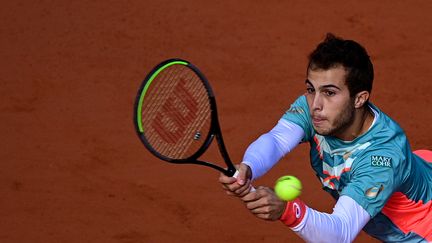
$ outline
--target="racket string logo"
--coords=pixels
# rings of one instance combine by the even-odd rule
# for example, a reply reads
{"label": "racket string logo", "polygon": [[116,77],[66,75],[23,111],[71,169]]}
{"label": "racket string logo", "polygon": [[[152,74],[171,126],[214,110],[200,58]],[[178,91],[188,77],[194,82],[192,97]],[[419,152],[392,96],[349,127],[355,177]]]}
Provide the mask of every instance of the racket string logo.
{"label": "racket string logo", "polygon": [[[197,115],[198,108],[198,104],[197,102],[186,88],[184,79],[181,79],[175,87],[172,94],[175,95],[170,96],[162,106],[162,108],[157,114],[152,124],[153,128],[165,142],[174,144],[178,142],[182,137],[186,128],[189,124],[189,122],[195,120]],[[185,105],[183,109],[175,108],[181,105]]]}

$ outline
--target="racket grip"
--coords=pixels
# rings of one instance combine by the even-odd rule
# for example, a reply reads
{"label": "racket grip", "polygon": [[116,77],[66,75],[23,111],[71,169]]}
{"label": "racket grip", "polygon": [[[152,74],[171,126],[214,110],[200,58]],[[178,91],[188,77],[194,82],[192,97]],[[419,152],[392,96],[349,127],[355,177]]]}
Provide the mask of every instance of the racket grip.
{"label": "racket grip", "polygon": [[[237,178],[239,173],[239,172],[237,169],[236,171],[232,177]],[[254,192],[256,191],[256,190],[251,184],[251,190],[249,191]]]}

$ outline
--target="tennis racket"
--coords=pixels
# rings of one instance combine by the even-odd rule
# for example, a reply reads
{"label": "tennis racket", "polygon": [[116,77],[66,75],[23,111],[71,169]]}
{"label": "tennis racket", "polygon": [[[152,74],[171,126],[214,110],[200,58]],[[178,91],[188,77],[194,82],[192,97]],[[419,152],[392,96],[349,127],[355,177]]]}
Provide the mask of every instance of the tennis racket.
{"label": "tennis racket", "polygon": [[[236,177],[238,173],[229,156],[223,141],[221,130],[218,119],[215,97],[208,81],[198,68],[187,61],[179,59],[170,59],[161,63],[151,70],[144,80],[137,94],[135,106],[135,125],[138,136],[147,149],[155,156],[167,162],[179,164],[195,164],[209,167],[217,170],[228,176]],[[214,138],[216,138],[220,153],[227,167],[224,168],[217,164],[199,160],[200,156],[208,149]]]}

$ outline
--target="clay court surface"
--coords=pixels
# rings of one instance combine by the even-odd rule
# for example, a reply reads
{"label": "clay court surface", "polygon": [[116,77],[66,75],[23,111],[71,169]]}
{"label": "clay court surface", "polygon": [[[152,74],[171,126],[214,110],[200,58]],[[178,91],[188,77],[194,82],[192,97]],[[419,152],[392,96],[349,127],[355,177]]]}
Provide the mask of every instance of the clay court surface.
{"label": "clay court surface", "polygon": [[[0,161],[0,242],[110,242],[127,243],[152,242],[301,242],[299,238],[279,222],[266,222],[253,217],[239,200],[225,195],[218,182],[218,172],[197,166],[168,164],[152,157],[145,149],[135,134],[132,120],[134,99],[141,81],[149,70],[160,61],[173,57],[185,58],[199,67],[212,83],[217,99],[221,124],[226,144],[233,160],[239,162],[248,144],[272,127],[295,98],[304,92],[306,56],[329,31],[343,37],[357,40],[367,48],[375,65],[376,73],[372,101],[393,118],[405,129],[413,148],[431,148],[432,144],[432,18],[430,1],[309,1],[246,1],[167,1],[21,1],[4,1],[0,10],[1,77],[0,90],[0,132],[1,136]],[[287,156],[266,176],[253,184],[269,186],[280,176],[290,174],[300,177],[304,185],[302,198],[310,207],[330,213],[335,202],[322,190],[309,165],[308,154],[309,145],[305,144]],[[205,159],[213,161],[222,161],[214,146]],[[373,242],[372,238],[362,233],[355,242]]]}

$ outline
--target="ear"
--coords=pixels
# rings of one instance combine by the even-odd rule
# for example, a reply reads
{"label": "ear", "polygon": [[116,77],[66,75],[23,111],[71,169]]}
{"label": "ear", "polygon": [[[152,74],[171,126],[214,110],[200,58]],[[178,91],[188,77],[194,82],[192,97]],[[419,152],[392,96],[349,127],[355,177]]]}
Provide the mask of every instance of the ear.
{"label": "ear", "polygon": [[355,97],[354,104],[355,108],[360,108],[368,101],[370,94],[368,91],[362,91],[358,93],[357,93]]}

